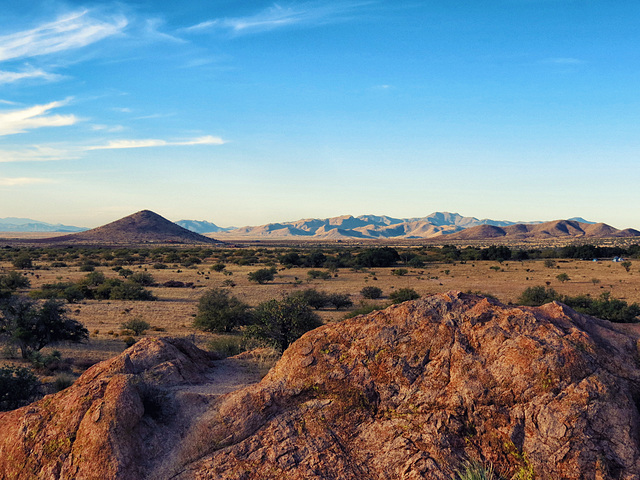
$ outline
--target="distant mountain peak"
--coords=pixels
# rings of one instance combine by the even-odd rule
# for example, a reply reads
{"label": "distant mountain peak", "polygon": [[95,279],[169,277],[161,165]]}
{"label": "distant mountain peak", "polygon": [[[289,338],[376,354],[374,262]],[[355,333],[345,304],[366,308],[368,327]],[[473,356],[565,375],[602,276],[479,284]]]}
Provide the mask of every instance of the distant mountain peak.
{"label": "distant mountain peak", "polygon": [[41,241],[41,242],[70,243],[80,244],[84,243],[93,244],[121,244],[125,245],[134,244],[202,244],[219,243],[219,241],[206,237],[186,229],[172,222],[158,214],[149,210],[143,210],[107,224],[87,231]]}

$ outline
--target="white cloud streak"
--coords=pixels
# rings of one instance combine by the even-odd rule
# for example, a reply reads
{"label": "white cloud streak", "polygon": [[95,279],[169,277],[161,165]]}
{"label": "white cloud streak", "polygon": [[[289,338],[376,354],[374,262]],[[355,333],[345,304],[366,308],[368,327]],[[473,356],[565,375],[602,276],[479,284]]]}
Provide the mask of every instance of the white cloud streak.
{"label": "white cloud streak", "polygon": [[49,161],[72,160],[80,158],[81,156],[78,151],[70,148],[60,148],[48,146],[39,146],[34,146],[18,150],[0,150],[0,163],[42,162]]}
{"label": "white cloud streak", "polygon": [[33,106],[23,109],[4,111],[0,111],[0,136],[22,133],[35,128],[69,126],[78,122],[78,118],[74,115],[49,115],[48,113],[54,109],[66,105],[68,101],[57,101],[46,104]]}
{"label": "white cloud streak", "polygon": [[52,22],[46,23],[29,30],[22,31],[7,35],[0,36],[0,61],[21,59],[45,55],[80,48],[86,46],[122,32],[129,22],[123,17],[115,17],[107,21],[95,19],[90,16],[88,9],[67,15]]}
{"label": "white cloud streak", "polygon": [[49,81],[54,81],[63,77],[60,75],[48,73],[41,69],[31,69],[20,72],[14,72],[4,71],[0,70],[0,84],[5,84],[14,83],[18,81],[29,79],[43,79]]}
{"label": "white cloud streak", "polygon": [[9,177],[0,177],[0,186],[4,186],[9,187],[30,185],[37,184],[53,183],[53,180],[41,178],[25,177],[7,178]]}
{"label": "white cloud streak", "polygon": [[169,141],[158,139],[123,140],[115,140],[110,142],[105,145],[101,145],[85,147],[85,150],[102,150],[121,149],[144,148],[155,147],[178,146],[205,145],[221,145],[225,143],[225,141],[219,137],[218,138],[210,135],[183,141]]}
{"label": "white cloud streak", "polygon": [[285,6],[276,4],[253,15],[242,17],[217,19],[205,21],[187,28],[182,31],[195,33],[217,29],[229,30],[235,34],[245,34],[256,33],[294,25],[305,25],[324,24],[340,20],[358,8],[373,3],[368,1],[361,2],[310,2]]}

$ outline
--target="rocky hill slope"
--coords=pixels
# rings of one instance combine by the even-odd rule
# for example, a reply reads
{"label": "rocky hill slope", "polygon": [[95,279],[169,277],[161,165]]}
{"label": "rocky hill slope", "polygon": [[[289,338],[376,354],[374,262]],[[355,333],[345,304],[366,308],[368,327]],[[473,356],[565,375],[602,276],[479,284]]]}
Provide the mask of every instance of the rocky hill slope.
{"label": "rocky hill slope", "polygon": [[40,243],[72,244],[127,245],[160,244],[204,244],[219,243],[218,241],[191,231],[184,228],[149,210],[143,210],[103,226],[82,232],[36,241]]}
{"label": "rocky hill slope", "polygon": [[20,409],[0,415],[0,478],[201,479],[451,479],[462,462],[469,459],[492,463],[503,478],[589,480],[640,479],[640,376],[638,334],[607,322],[578,314],[557,302],[538,308],[505,306],[484,297],[449,292],[316,329],[295,342],[261,382],[219,397],[206,392],[216,366],[207,355],[185,342],[166,339],[144,339],[120,356],[91,368],[72,387]]}

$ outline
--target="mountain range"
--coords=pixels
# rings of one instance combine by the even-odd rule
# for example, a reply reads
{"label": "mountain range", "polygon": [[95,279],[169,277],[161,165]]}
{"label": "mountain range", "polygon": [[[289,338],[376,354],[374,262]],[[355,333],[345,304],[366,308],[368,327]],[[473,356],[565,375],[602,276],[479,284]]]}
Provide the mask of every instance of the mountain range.
{"label": "mountain range", "polygon": [[[224,228],[208,221],[182,220],[174,223],[152,212],[145,210],[98,228],[88,230],[77,227],[48,224],[27,219],[9,218],[0,220],[0,225],[12,225],[11,229],[4,231],[49,231],[76,232],[56,239],[56,242],[87,243],[214,243],[213,235],[219,240],[292,239],[340,240],[369,239],[436,239],[446,235],[447,240],[477,240],[502,238],[511,239],[538,239],[568,237],[602,238],[607,237],[640,237],[640,232],[633,229],[619,230],[603,223],[591,222],[579,217],[548,222],[516,222],[466,217],[457,213],[435,212],[425,217],[407,218],[396,218],[388,216],[364,215],[356,217],[349,215],[320,219],[304,219],[292,222],[272,223],[259,226],[232,227]],[[55,227],[59,230],[46,230]]]}
{"label": "mountain range", "polygon": [[[230,238],[269,238],[278,239],[297,238],[337,240],[343,239],[428,239],[446,235],[453,239],[470,229],[472,238],[483,234],[484,230],[472,230],[479,227],[490,227],[487,231],[492,237],[513,236],[520,230],[500,230],[518,225],[544,225],[537,230],[530,229],[531,235],[545,230],[544,222],[520,222],[502,221],[463,216],[457,213],[435,212],[427,216],[412,218],[396,218],[387,216],[365,215],[356,217],[349,215],[320,219],[304,219],[292,222],[272,223],[259,226],[249,226],[216,233],[216,237],[221,239]],[[585,236],[596,230],[586,227],[596,224],[578,217],[564,221],[584,225],[583,233],[579,233],[580,228],[574,228],[576,235]],[[610,232],[613,236],[617,230],[610,227]],[[560,235],[564,227],[558,227],[557,231]],[[553,226],[546,229],[554,232]]]}

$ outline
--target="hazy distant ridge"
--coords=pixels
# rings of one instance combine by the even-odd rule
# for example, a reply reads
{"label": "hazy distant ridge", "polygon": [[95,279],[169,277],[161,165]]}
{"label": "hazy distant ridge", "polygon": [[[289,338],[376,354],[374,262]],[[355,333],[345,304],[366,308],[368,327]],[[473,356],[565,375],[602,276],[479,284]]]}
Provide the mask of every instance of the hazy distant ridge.
{"label": "hazy distant ridge", "polygon": [[8,217],[6,218],[0,218],[0,231],[5,232],[77,232],[86,231],[88,228],[71,226],[60,224],[51,224],[30,219],[24,218]]}

